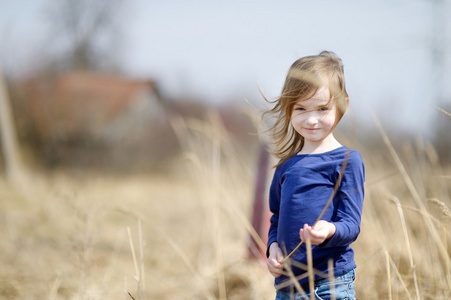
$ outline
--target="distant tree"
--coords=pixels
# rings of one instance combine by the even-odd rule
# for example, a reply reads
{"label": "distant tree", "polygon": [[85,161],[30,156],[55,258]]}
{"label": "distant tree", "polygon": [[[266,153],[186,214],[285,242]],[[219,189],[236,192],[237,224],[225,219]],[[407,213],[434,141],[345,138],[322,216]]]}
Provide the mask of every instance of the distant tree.
{"label": "distant tree", "polygon": [[120,23],[123,18],[120,16],[123,0],[48,0],[45,12],[45,17],[50,28],[50,34],[51,44],[54,48],[49,49],[52,54],[54,67],[58,69],[96,70],[113,71],[118,69],[117,59],[120,43]]}

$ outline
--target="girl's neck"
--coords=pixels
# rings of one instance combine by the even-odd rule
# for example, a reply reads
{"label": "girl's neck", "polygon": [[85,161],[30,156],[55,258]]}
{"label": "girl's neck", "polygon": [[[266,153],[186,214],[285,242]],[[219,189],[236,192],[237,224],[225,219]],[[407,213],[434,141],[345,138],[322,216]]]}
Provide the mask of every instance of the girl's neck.
{"label": "girl's neck", "polygon": [[325,139],[321,141],[317,142],[313,142],[305,141],[304,145],[300,152],[297,154],[317,154],[331,151],[332,150],[336,149],[343,146],[334,138],[335,137],[331,134]]}

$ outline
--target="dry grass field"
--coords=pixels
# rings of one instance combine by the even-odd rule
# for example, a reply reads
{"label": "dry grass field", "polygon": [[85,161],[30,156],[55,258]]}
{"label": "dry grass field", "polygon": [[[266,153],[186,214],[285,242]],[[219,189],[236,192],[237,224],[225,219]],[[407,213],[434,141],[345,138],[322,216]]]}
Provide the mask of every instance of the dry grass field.
{"label": "dry grass field", "polygon": [[[0,179],[0,299],[275,299],[272,278],[261,261],[249,259],[247,245],[252,230],[250,225],[255,179],[256,160],[251,151],[241,151],[213,114],[203,120],[174,119],[172,123],[184,153],[173,159],[165,173],[118,176],[88,172],[65,172],[39,173],[28,179],[25,187],[19,188],[9,185],[4,178]],[[366,165],[366,193],[361,234],[354,246],[358,268],[356,285],[357,299],[451,299],[450,251],[451,193],[450,168],[440,164],[433,148],[420,139],[395,150],[386,139],[385,151],[371,152],[359,145],[349,145],[362,152]]]}

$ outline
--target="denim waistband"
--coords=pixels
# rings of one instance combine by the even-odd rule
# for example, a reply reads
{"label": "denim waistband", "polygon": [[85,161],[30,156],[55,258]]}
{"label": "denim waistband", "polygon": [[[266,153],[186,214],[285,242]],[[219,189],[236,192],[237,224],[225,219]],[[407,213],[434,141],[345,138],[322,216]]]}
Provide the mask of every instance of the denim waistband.
{"label": "denim waistband", "polygon": [[[351,270],[346,272],[342,274],[338,275],[335,276],[335,280],[341,281],[342,280],[346,280],[349,275],[351,281],[355,279],[355,269]],[[303,283],[299,283],[301,287],[306,294],[310,294],[310,287],[309,282],[305,282]],[[325,279],[320,279],[315,281],[314,284],[314,289],[319,286],[324,284],[330,280],[327,278],[323,278]],[[296,290],[295,285],[290,288]],[[289,292],[289,290],[284,290],[284,292]]]}

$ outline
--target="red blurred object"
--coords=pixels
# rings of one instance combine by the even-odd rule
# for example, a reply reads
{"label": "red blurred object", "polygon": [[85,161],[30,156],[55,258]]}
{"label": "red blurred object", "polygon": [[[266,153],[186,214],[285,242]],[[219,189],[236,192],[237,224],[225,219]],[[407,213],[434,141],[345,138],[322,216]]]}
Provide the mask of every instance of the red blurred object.
{"label": "red blurred object", "polygon": [[[260,147],[257,171],[257,175],[255,185],[255,192],[253,208],[252,223],[253,227],[260,237],[266,247],[270,222],[270,213],[267,198],[267,191],[266,187],[269,170],[269,154],[263,146]],[[266,248],[262,249],[258,242],[251,235],[249,242],[249,258],[256,258],[266,260]]]}

